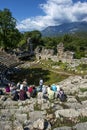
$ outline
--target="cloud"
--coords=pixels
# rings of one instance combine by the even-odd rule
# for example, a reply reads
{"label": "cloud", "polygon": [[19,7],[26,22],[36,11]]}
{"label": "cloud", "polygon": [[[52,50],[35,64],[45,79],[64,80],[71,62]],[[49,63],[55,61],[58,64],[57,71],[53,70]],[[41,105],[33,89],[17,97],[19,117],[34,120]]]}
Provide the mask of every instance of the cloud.
{"label": "cloud", "polygon": [[82,21],[87,21],[87,2],[84,2],[78,1],[74,3],[72,0],[47,0],[47,2],[43,4],[40,4],[39,6],[41,10],[44,10],[42,11],[46,14],[43,16],[38,16],[30,18],[25,19],[21,21],[17,24],[17,28],[21,31],[26,31],[37,30],[41,30],[47,27],[48,26],[52,26],[61,24],[67,22]]}

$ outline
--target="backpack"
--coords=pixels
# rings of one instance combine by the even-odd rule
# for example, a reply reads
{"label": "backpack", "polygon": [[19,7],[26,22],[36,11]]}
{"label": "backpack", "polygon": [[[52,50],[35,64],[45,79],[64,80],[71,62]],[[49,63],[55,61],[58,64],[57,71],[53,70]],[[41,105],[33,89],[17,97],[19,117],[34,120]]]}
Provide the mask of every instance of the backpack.
{"label": "backpack", "polygon": [[65,100],[66,102],[67,96],[64,92],[60,94],[59,92],[58,96],[60,100],[60,101],[64,102]]}
{"label": "backpack", "polygon": [[15,94],[13,98],[13,100],[18,101],[19,97],[18,92],[15,92]]}

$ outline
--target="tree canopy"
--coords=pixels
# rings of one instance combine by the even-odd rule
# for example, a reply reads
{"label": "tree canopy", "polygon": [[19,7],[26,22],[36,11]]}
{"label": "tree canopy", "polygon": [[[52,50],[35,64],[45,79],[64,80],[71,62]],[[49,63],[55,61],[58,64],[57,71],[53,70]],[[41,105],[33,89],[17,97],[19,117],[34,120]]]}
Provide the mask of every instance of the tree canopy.
{"label": "tree canopy", "polygon": [[0,10],[0,46],[3,46],[3,48],[13,47],[16,46],[18,40],[20,36],[20,34],[18,30],[16,28],[16,20],[12,15],[12,14],[9,9],[4,8],[6,9],[2,10]]}

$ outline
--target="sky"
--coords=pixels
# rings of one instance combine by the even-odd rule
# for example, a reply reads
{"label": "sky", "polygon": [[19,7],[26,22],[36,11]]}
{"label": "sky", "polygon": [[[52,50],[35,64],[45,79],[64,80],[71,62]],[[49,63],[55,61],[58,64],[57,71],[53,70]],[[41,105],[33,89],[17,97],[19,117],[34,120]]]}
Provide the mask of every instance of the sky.
{"label": "sky", "polygon": [[27,31],[38,30],[40,31],[44,29],[49,26],[53,26],[62,24],[63,23],[73,22],[82,21],[87,21],[87,0],[0,0],[0,10],[4,10],[4,8],[5,8],[9,9],[12,14],[12,15],[17,21],[17,26],[16,26],[19,30],[20,31]]}

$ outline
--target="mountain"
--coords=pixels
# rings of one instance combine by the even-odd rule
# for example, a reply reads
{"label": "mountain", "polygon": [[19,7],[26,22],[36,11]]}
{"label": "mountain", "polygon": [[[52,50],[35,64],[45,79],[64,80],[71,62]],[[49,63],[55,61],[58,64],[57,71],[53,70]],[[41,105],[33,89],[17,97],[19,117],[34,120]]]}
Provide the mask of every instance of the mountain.
{"label": "mountain", "polygon": [[77,32],[87,32],[87,22],[74,22],[70,23],[66,23],[56,26],[49,26],[43,30],[41,32],[42,36],[53,36],[62,35],[68,33],[70,34],[71,32],[71,34]]}

